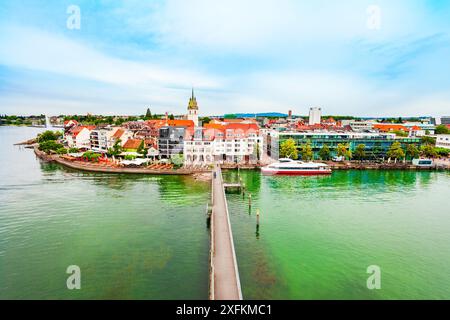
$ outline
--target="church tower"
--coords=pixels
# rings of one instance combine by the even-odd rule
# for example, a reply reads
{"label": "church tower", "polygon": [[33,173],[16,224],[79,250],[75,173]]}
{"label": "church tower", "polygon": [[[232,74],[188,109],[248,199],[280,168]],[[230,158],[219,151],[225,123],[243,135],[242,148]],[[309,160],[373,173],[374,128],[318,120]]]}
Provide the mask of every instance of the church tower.
{"label": "church tower", "polygon": [[195,126],[197,127],[198,125],[198,107],[196,99],[194,95],[194,91],[192,88],[192,95],[189,101],[188,108],[188,112],[187,119],[193,121]]}

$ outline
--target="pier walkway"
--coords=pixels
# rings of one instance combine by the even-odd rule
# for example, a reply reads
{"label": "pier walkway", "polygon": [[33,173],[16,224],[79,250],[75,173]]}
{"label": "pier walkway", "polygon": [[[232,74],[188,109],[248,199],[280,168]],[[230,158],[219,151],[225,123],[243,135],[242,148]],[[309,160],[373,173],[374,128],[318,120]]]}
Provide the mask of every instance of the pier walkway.
{"label": "pier walkway", "polygon": [[211,264],[210,269],[210,300],[242,300],[242,295],[239,276],[230,221],[223,180],[220,166],[216,165],[213,170],[212,189],[212,201],[211,232],[211,255],[210,260]]}

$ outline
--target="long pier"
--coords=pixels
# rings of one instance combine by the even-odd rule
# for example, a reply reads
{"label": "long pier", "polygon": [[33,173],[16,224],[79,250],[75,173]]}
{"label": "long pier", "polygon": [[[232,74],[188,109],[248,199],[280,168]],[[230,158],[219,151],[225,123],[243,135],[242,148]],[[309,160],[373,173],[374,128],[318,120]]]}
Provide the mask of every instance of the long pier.
{"label": "long pier", "polygon": [[210,225],[211,231],[210,268],[210,300],[242,300],[242,294],[236,256],[234,246],[229,214],[225,194],[225,190],[220,166],[216,164],[213,171],[212,184],[212,212]]}

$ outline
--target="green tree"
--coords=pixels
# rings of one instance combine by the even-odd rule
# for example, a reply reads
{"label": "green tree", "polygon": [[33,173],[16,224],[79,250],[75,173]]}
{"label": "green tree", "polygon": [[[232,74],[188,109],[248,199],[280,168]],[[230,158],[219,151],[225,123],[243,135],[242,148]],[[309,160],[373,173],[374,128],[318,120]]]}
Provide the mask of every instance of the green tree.
{"label": "green tree", "polygon": [[202,117],[201,119],[200,117],[200,122],[201,120],[202,124],[206,124],[210,122],[212,120],[208,117]]}
{"label": "green tree", "polygon": [[78,153],[79,151],[79,149],[74,147],[70,148],[69,147],[68,153]]}
{"label": "green tree", "polygon": [[400,142],[396,141],[397,142],[392,143],[387,153],[388,158],[396,159],[401,159],[405,158],[405,153],[401,146]]}
{"label": "green tree", "polygon": [[38,149],[44,152],[49,153],[52,151],[55,151],[55,153],[58,149],[63,148],[63,145],[59,143],[58,143],[54,140],[50,140],[46,141],[39,143],[39,145]]}
{"label": "green tree", "polygon": [[148,150],[145,146],[144,140],[142,140],[140,145],[137,150],[137,153],[141,154],[144,157],[146,157]]}
{"label": "green tree", "polygon": [[435,132],[437,134],[450,134],[450,129],[446,126],[444,125],[440,125],[436,127]]}
{"label": "green tree", "polygon": [[145,114],[145,119],[148,120],[152,119],[152,114],[149,107],[148,109],[147,107],[146,116]]}
{"label": "green tree", "polygon": [[366,146],[363,144],[358,144],[354,152],[354,158],[355,158],[361,161],[366,157],[366,151],[365,153]]}
{"label": "green tree", "polygon": [[121,154],[123,150],[122,146],[121,145],[121,141],[119,138],[114,144],[112,148],[109,148],[107,154],[110,156],[117,156]]}
{"label": "green tree", "polygon": [[421,154],[425,157],[432,158],[437,157],[438,153],[437,155],[436,148],[433,146],[428,144],[421,146]]}
{"label": "green tree", "polygon": [[295,141],[291,138],[290,139],[283,141],[280,146],[280,158],[285,158],[298,159],[298,152]]}
{"label": "green tree", "polygon": [[103,155],[94,152],[92,151],[88,151],[83,154],[83,158],[85,158],[90,161],[98,161],[98,159]]}
{"label": "green tree", "polygon": [[418,148],[415,144],[408,144],[406,151],[406,155],[412,159],[418,158],[420,154],[420,150]]}
{"label": "green tree", "polygon": [[344,144],[340,143],[337,147],[337,155],[338,157],[342,157],[346,159],[351,159],[352,157],[352,153],[349,149],[349,145]]}
{"label": "green tree", "polygon": [[58,148],[56,151],[57,154],[62,155],[69,153],[67,152],[69,151],[65,148],[63,146],[62,148]]}
{"label": "green tree", "polygon": [[301,156],[303,161],[310,161],[312,160],[314,155],[313,152],[310,142],[308,141],[300,146],[300,148]]}
{"label": "green tree", "polygon": [[328,145],[324,144],[320,150],[319,153],[319,157],[323,160],[328,161],[326,160],[330,160],[331,156],[330,147],[329,149]]}
{"label": "green tree", "polygon": [[395,130],[391,132],[394,133],[396,136],[401,137],[408,137],[409,134],[407,134],[409,133],[401,130]]}
{"label": "green tree", "polygon": [[169,119],[170,120],[174,120],[175,119],[173,114],[170,114]]}
{"label": "green tree", "polygon": [[54,141],[59,139],[61,137],[61,133],[48,130],[39,135],[37,139],[38,143],[39,143],[52,140]]}
{"label": "green tree", "polygon": [[446,157],[450,154],[450,150],[445,148],[435,148],[435,150],[438,156]]}
{"label": "green tree", "polygon": [[424,145],[432,145],[434,146],[436,142],[436,139],[432,137],[427,136],[423,136],[422,138],[421,136],[421,144]]}
{"label": "green tree", "polygon": [[182,154],[176,154],[172,156],[171,159],[172,165],[173,163],[175,167],[181,167],[184,163],[184,158]]}

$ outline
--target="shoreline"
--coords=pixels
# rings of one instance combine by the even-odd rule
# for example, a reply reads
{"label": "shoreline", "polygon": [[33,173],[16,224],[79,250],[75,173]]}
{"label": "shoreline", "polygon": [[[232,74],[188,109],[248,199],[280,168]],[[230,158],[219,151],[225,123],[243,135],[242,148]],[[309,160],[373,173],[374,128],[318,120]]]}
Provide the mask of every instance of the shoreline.
{"label": "shoreline", "polygon": [[82,163],[77,161],[71,161],[63,159],[57,155],[50,155],[45,153],[41,151],[34,145],[34,152],[37,157],[44,161],[57,163],[67,168],[90,172],[103,173],[131,174],[165,175],[191,175],[202,174],[211,171],[209,170],[188,170],[184,169],[164,170],[159,170],[140,168],[125,168],[109,167],[98,165],[86,163]]}
{"label": "shoreline", "polygon": [[[206,173],[211,173],[210,169],[184,169],[160,170],[141,168],[111,167],[88,163],[63,159],[58,155],[50,155],[41,151],[34,144],[33,149],[36,156],[44,161],[57,163],[65,167],[72,169],[90,172],[103,173],[132,174],[165,175],[188,175],[199,176],[199,180],[205,180],[201,176]],[[440,166],[436,164],[431,167],[421,167],[413,165],[409,163],[361,163],[351,162],[339,163],[324,161],[324,163],[328,164],[333,171],[350,170],[390,170],[413,171],[446,171],[450,170],[450,163],[446,166],[442,165]],[[238,169],[245,170],[256,170],[260,169],[261,165],[229,165],[225,164],[220,166],[224,170],[234,170]]]}

